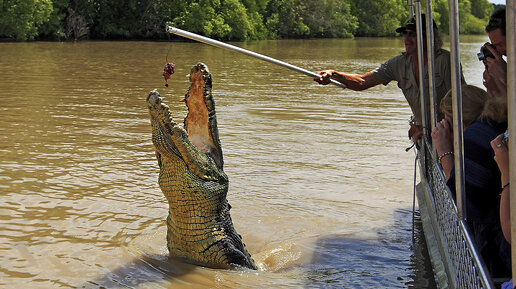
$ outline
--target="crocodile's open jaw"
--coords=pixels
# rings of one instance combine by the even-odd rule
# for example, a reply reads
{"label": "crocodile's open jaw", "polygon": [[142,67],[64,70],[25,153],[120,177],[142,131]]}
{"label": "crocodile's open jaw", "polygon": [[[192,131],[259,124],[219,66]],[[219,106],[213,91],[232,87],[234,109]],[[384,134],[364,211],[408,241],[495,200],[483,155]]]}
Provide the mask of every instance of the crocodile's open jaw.
{"label": "crocodile's open jaw", "polygon": [[209,74],[209,72],[204,64],[200,63],[193,67],[189,76],[190,80],[192,84],[188,92],[185,97],[185,101],[188,111],[188,113],[184,121],[184,126],[187,132],[190,140],[199,150],[205,153],[211,153],[215,147],[210,129],[209,118],[209,112],[205,98],[205,90],[206,78]]}
{"label": "crocodile's open jaw", "polygon": [[[192,83],[188,92],[185,96],[185,101],[188,112],[184,120],[184,127],[188,134],[188,138],[193,145],[202,152],[213,158],[216,164],[221,168],[223,163],[215,116],[215,111],[213,105],[213,101],[211,98],[211,76],[207,67],[202,63],[198,63],[192,69],[189,75],[190,81]],[[162,129],[166,129],[167,126],[173,125],[177,125],[171,116],[169,107],[162,102],[162,98],[157,91],[153,91],[148,95],[147,102],[153,121],[157,121]]]}

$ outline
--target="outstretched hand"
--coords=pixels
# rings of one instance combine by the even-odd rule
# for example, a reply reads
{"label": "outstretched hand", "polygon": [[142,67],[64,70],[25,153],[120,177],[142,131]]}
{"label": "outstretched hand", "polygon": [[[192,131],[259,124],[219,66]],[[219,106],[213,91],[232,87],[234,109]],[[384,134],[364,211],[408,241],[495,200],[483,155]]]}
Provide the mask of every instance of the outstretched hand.
{"label": "outstretched hand", "polygon": [[[338,72],[334,70],[325,70],[317,72],[320,76],[319,78],[314,78],[314,81],[324,85],[331,83],[331,79],[335,80],[344,84],[349,88],[354,89],[358,88],[366,83],[366,79],[364,79],[362,75],[358,74],[352,74],[348,73]],[[375,85],[380,83],[373,78],[369,80],[369,87]]]}
{"label": "outstretched hand", "polygon": [[319,83],[319,84],[326,85],[330,83],[334,72],[336,72],[333,70],[326,70],[317,72],[320,76],[319,78],[315,77],[314,80],[315,81]]}

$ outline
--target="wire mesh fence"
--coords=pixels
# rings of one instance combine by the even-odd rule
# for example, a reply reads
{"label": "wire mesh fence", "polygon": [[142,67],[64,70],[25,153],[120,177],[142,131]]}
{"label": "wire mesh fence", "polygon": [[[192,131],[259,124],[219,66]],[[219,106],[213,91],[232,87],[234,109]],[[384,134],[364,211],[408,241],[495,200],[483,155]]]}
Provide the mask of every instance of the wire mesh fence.
{"label": "wire mesh fence", "polygon": [[448,288],[494,288],[492,281],[490,279],[471,239],[467,225],[459,216],[455,202],[451,192],[447,186],[444,174],[434,155],[432,146],[427,141],[423,140],[423,147],[418,152],[418,156],[421,172],[421,182],[423,188],[424,198],[417,197],[421,207],[421,202],[426,202],[427,212],[433,231],[433,237],[436,240],[428,240],[437,245],[439,254],[446,274],[448,279],[446,283]]}

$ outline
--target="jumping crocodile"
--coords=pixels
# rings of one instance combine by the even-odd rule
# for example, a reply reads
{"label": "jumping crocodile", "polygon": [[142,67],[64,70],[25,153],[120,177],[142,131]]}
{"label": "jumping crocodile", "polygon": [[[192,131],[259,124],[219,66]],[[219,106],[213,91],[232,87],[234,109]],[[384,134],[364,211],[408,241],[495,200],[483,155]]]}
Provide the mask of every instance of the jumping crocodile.
{"label": "jumping crocodile", "polygon": [[173,120],[168,106],[162,102],[162,98],[157,91],[150,92],[147,98],[147,103],[151,117],[152,137],[160,170],[158,183],[169,204],[169,211],[167,219],[167,244],[170,257],[180,259],[189,263],[214,268],[230,269],[235,268],[257,269],[240,236],[234,228],[229,211],[231,207],[226,198],[229,182],[227,175],[223,172],[223,157],[218,132],[214,101],[211,93],[212,83],[211,73],[205,64],[199,62],[191,70],[189,77],[191,85],[184,99],[188,110],[184,123],[184,128]]}

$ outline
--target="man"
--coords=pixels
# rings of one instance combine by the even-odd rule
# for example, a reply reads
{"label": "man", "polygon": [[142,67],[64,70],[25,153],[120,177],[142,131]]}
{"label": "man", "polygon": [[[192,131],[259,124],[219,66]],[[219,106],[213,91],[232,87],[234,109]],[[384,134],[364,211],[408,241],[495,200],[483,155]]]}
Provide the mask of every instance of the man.
{"label": "man", "polygon": [[[419,73],[418,52],[416,32],[416,21],[413,16],[405,25],[396,29],[396,32],[400,33],[404,36],[405,52],[390,59],[374,70],[362,75],[339,72],[332,70],[327,70],[318,72],[322,77],[313,79],[317,82],[324,85],[330,83],[330,78],[343,83],[351,90],[360,91],[381,84],[385,85],[394,80],[398,82],[398,86],[402,91],[413,113],[413,121],[411,121],[411,127],[408,133],[410,139],[416,141],[422,136],[422,117],[419,90]],[[451,80],[450,53],[442,48],[442,39],[435,23],[433,21],[435,58],[435,81],[438,103],[451,88]],[[426,41],[424,42],[425,90],[428,91],[428,73],[426,67],[427,62]],[[425,23],[425,15],[422,13],[422,23]],[[423,34],[426,34],[426,25],[423,25]],[[461,73],[462,82],[465,83],[464,78]],[[428,96],[427,108],[430,105]]]}
{"label": "man", "polygon": [[485,67],[484,78],[484,84],[488,90],[488,92],[494,96],[507,96],[507,64],[501,56],[506,56],[506,11],[504,7],[494,12],[490,18],[486,30],[490,39],[492,46],[487,43],[485,45],[493,55],[495,57],[486,57],[484,60]]}

